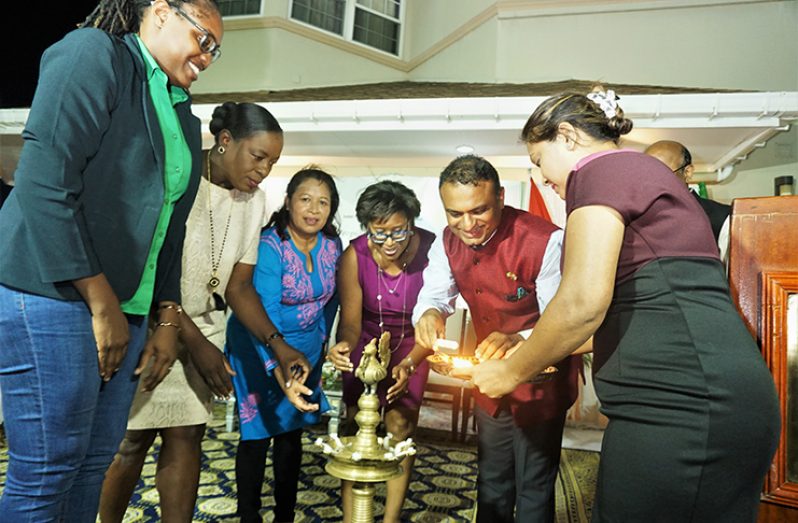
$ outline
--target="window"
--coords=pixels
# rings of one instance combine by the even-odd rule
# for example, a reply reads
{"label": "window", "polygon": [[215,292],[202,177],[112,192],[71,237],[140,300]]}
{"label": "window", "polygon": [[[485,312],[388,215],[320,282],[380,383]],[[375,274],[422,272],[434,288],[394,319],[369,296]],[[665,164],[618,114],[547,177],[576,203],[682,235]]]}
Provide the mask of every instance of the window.
{"label": "window", "polygon": [[295,19],[336,34],[343,36],[344,15],[346,4],[346,0],[294,0],[291,13],[291,17]]}
{"label": "window", "polygon": [[232,16],[255,15],[260,15],[261,0],[216,0],[216,3],[223,17]]}
{"label": "window", "polygon": [[293,0],[291,14],[291,18],[338,35],[342,37],[395,55],[399,54],[401,30],[401,0]]}
{"label": "window", "polygon": [[355,9],[355,18],[352,39],[365,44],[393,54],[398,54],[400,20],[400,0],[358,0]]}

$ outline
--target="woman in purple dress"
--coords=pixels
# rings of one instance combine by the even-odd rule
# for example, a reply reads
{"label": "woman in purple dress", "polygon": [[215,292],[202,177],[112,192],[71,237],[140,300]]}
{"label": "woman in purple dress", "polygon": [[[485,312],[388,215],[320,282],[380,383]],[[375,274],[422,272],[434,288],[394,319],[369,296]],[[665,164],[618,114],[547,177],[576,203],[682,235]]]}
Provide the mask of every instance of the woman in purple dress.
{"label": "woman in purple dress", "polygon": [[[359,364],[364,346],[385,331],[390,332],[391,359],[388,370],[390,378],[379,382],[377,391],[384,414],[385,429],[398,441],[411,437],[415,429],[429,370],[425,358],[428,351],[415,344],[414,331],[411,321],[412,312],[422,285],[422,273],[428,262],[428,252],[435,236],[431,232],[415,227],[413,222],[420,214],[420,203],[412,190],[397,182],[383,181],[367,187],[358,200],[356,208],[357,220],[367,232],[353,240],[342,255],[338,279],[341,313],[337,336],[338,343],[330,349],[329,358],[343,374],[343,397],[347,407],[347,417],[350,428],[357,410],[357,401],[364,389],[352,372]],[[387,495],[384,522],[400,521],[400,514],[409,482],[414,457],[408,456],[402,463],[403,475],[387,482]],[[345,481],[343,485],[344,521],[351,519],[351,483]]]}
{"label": "woman in purple dress", "polygon": [[567,220],[561,284],[530,336],[509,359],[484,361],[474,369],[473,382],[486,396],[500,397],[593,338],[593,378],[602,411],[610,420],[603,437],[592,522],[755,523],[763,484],[779,439],[779,406],[772,376],[730,297],[727,279],[706,214],[681,180],[663,162],[642,153],[618,148],[621,137],[632,129],[632,122],[625,118],[612,90],[587,94],[565,93],[545,100],[530,117],[522,133],[533,163],[566,203]]}

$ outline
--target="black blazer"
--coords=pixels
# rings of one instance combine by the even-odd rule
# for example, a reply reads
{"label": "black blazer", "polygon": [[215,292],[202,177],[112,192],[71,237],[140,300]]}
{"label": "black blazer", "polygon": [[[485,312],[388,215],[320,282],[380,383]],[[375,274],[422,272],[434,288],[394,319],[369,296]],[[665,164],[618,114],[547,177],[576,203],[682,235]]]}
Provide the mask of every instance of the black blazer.
{"label": "black blazer", "polygon": [[709,199],[703,198],[695,192],[691,190],[691,192],[698,201],[709,219],[716,242],[718,241],[719,235],[726,218],[730,215],[731,206],[720,203]]}
{"label": "black blazer", "polygon": [[[40,78],[23,135],[25,141],[15,175],[15,187],[0,214],[0,284],[56,299],[81,300],[71,280],[104,273],[121,302],[130,298],[138,287],[164,198],[164,143],[149,92],[145,66],[134,35],[118,38],[96,29],[77,29],[52,46],[42,56]],[[198,188],[201,169],[201,122],[190,113],[190,100],[175,107],[192,156],[191,180],[185,193],[176,204],[158,261],[154,301],[171,300],[180,301],[181,256],[186,222]]]}

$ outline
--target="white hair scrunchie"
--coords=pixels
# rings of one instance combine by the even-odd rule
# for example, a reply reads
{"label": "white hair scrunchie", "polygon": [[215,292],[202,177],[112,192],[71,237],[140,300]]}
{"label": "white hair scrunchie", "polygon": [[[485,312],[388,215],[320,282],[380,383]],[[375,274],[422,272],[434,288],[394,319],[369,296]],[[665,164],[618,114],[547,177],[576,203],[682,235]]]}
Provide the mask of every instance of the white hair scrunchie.
{"label": "white hair scrunchie", "polygon": [[618,106],[616,96],[614,90],[606,90],[608,91],[590,92],[586,97],[598,105],[608,119],[616,116]]}

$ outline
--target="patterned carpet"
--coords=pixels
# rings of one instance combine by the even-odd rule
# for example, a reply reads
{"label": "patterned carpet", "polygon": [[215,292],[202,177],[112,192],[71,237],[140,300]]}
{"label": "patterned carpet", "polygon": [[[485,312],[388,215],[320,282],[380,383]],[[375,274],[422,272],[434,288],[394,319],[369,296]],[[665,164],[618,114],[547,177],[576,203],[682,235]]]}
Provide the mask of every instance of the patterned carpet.
{"label": "patterned carpet", "polygon": [[[476,494],[476,449],[473,443],[459,444],[447,441],[448,432],[421,429],[418,438],[418,451],[414,476],[404,508],[404,519],[415,522],[469,522],[473,520]],[[203,446],[204,451],[198,501],[194,522],[232,523],[239,521],[236,517],[234,455],[239,433],[225,431],[223,417],[209,428]],[[341,520],[339,481],[324,472],[325,458],[311,442],[322,432],[321,428],[306,433],[304,444],[305,451],[300,481],[296,522],[335,522]],[[557,523],[588,523],[590,516],[598,459],[598,453],[564,449],[557,487]],[[132,499],[124,522],[159,522],[157,491],[154,486],[158,440],[145,465],[139,485]],[[263,504],[267,509],[273,504],[271,467],[269,462],[263,494]],[[0,450],[0,485],[4,485],[7,465],[7,450],[4,445]],[[375,513],[378,520],[382,513],[385,489],[380,484],[375,501]],[[265,521],[272,522],[272,512],[264,510]]]}

